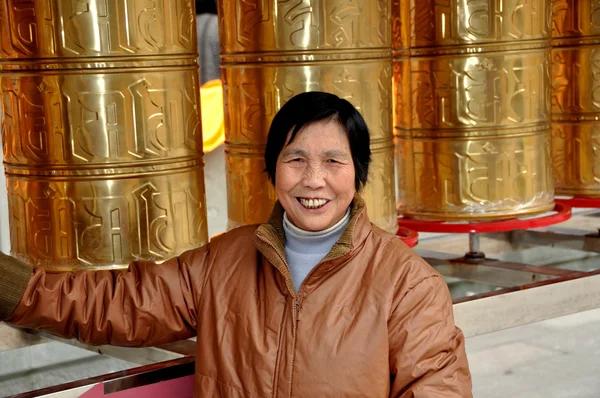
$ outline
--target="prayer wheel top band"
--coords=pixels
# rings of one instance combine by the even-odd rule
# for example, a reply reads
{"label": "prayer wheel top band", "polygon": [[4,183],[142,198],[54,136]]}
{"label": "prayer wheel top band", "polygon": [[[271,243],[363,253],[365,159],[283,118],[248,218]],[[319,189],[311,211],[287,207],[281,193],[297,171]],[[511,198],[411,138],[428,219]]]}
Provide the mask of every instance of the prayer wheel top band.
{"label": "prayer wheel top band", "polygon": [[[197,54],[197,40],[193,2],[186,0],[155,0],[152,5],[134,1],[100,1],[92,4],[69,0],[34,0],[19,2],[12,0],[0,0],[0,58],[61,58],[99,57],[177,54]],[[24,3],[19,6],[12,3]]]}
{"label": "prayer wheel top band", "polygon": [[552,8],[548,0],[532,0],[525,2],[510,0],[471,1],[467,2],[456,0],[441,2],[430,0],[392,0],[393,18],[393,45],[394,49],[466,45],[477,45],[485,43],[493,43],[548,39],[551,33]]}
{"label": "prayer wheel top band", "polygon": [[296,2],[267,0],[255,2],[236,0],[220,0],[218,4],[220,45],[222,54],[256,52],[262,53],[267,52],[284,53],[289,51],[326,49],[335,50],[353,48],[362,49],[391,47],[391,19],[390,0],[359,0],[351,2],[331,1],[315,1],[307,5]]}

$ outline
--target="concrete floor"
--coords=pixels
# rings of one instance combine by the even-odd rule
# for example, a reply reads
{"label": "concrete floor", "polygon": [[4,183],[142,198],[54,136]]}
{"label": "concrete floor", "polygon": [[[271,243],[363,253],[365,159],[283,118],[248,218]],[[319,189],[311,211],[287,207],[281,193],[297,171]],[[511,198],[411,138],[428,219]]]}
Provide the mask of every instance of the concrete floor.
{"label": "concrete floor", "polygon": [[467,339],[467,351],[473,378],[473,389],[474,397],[495,398],[511,397],[516,398],[570,398],[600,398],[600,310],[593,310]]}

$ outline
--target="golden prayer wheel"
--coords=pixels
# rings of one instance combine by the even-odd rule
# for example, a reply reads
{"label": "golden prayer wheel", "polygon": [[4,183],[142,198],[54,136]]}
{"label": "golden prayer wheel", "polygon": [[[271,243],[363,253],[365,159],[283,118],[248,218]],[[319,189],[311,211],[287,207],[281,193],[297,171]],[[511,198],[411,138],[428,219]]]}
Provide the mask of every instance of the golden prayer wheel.
{"label": "golden prayer wheel", "polygon": [[585,0],[577,1],[563,1],[553,1],[552,60],[552,86],[553,90],[552,109],[552,156],[555,186],[558,194],[594,197],[600,197],[600,78],[600,2]]}
{"label": "golden prayer wheel", "polygon": [[551,8],[549,0],[535,0],[524,3],[507,0],[480,2],[393,0],[394,74],[394,117],[398,183],[398,210],[407,216],[428,219],[461,220],[498,219],[546,211],[553,208],[553,191],[550,156],[550,35]]}
{"label": "golden prayer wheel", "polygon": [[11,250],[14,255],[30,264],[52,270],[99,269],[124,267],[135,259],[162,260],[204,243],[207,239],[196,37],[193,1],[156,2],[154,7],[143,7],[137,3],[105,2],[78,4],[65,0],[55,2],[23,1],[0,0],[0,87],[2,111],[2,134],[9,203]]}
{"label": "golden prayer wheel", "polygon": [[269,127],[274,116],[284,103],[297,94],[308,91],[323,91],[332,93],[351,102],[362,114],[370,128],[372,159],[369,181],[363,192],[371,220],[380,227],[393,232],[397,230],[394,190],[393,138],[391,112],[392,81],[390,0],[361,0],[351,3],[339,1],[319,1],[304,5],[295,2],[265,1],[221,1],[219,3],[222,73],[224,87],[229,228],[247,224],[265,222],[276,199],[276,195],[267,178],[263,156]]}

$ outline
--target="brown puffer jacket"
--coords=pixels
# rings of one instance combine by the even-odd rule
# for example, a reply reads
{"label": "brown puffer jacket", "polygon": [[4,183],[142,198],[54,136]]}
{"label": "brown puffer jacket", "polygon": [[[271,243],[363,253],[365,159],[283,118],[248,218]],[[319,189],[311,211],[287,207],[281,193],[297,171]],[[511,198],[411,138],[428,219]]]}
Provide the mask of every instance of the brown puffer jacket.
{"label": "brown puffer jacket", "polygon": [[0,258],[0,316],[10,314],[7,321],[18,325],[40,329],[93,344],[110,344],[130,346],[153,345],[197,336],[195,394],[201,397],[471,397],[471,384],[462,332],[454,325],[451,299],[443,278],[395,237],[370,224],[362,200],[356,197],[349,225],[329,254],[309,274],[296,293],[285,260],[282,208],[277,204],[268,224],[238,228],[215,239],[205,246],[158,265],[151,262],[135,262],[128,270],[53,274],[35,270],[33,275],[9,257]]}

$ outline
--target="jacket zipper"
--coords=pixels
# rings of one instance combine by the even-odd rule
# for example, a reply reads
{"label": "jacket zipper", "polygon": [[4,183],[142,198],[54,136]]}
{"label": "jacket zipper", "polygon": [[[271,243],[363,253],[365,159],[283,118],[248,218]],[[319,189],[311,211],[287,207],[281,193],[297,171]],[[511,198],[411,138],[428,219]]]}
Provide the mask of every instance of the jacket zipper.
{"label": "jacket zipper", "polygon": [[303,286],[300,286],[298,293],[295,299],[295,311],[293,333],[292,356],[290,368],[290,373],[289,396],[291,398],[292,397],[293,383],[294,369],[296,354],[297,338],[299,322],[299,318],[301,307],[301,295],[299,294]]}

